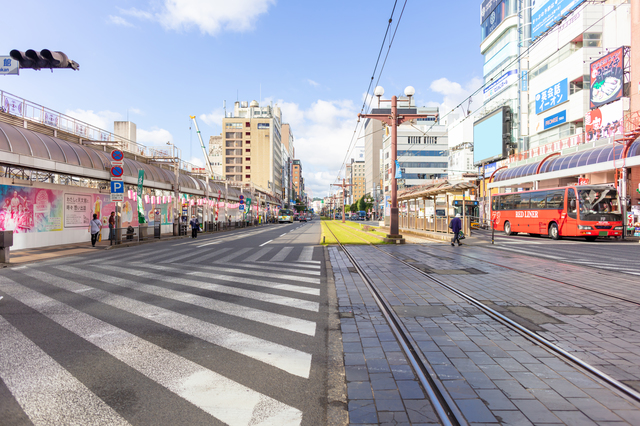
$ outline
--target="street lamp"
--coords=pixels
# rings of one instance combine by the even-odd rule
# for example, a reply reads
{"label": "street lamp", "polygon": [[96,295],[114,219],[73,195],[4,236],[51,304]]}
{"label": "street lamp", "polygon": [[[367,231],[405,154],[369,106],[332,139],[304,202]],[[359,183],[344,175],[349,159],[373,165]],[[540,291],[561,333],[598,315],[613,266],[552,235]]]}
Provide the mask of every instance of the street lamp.
{"label": "street lamp", "polygon": [[[411,98],[415,93],[415,89],[411,86],[406,86],[404,93],[409,99],[409,108],[403,108],[398,111],[397,104],[397,97],[393,96],[390,101],[392,105],[390,109],[382,108],[374,109],[372,114],[358,114],[358,118],[371,118],[381,121],[391,127],[391,197],[390,232],[387,237],[391,239],[402,240],[402,236],[399,233],[397,196],[396,166],[397,156],[397,127],[407,121],[434,116],[438,114],[416,114],[416,108],[411,108]],[[374,90],[374,95],[378,97],[378,107],[380,104],[380,99],[384,94],[384,90],[381,86],[377,86]]]}

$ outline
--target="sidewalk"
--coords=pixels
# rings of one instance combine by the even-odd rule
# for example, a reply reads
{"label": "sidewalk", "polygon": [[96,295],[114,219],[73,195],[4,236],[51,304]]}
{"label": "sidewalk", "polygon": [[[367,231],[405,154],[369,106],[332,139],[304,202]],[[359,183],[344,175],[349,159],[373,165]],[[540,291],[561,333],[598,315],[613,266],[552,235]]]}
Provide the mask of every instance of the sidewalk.
{"label": "sidewalk", "polygon": [[[583,425],[606,424],[640,424],[640,404],[493,319],[473,305],[438,284],[371,247],[352,245],[349,249],[400,318],[403,326],[430,367],[441,389],[469,424],[568,424]],[[541,259],[509,254],[508,258],[497,258],[491,249],[477,244],[471,258],[444,245],[422,246],[404,245],[381,247],[426,270],[440,280],[472,296],[546,338],[570,353],[633,388],[640,387],[640,332],[636,326],[640,320],[640,305],[591,292],[585,286],[597,286],[605,280],[616,283],[616,293],[632,296],[637,286],[637,279],[606,271],[597,277],[584,268]],[[329,250],[337,290],[343,340],[350,424],[436,424],[431,406],[369,292],[340,249],[331,246]],[[538,271],[555,270],[555,282],[528,275],[527,271]],[[502,261],[518,270],[496,265]],[[573,287],[580,282],[584,287]]]}
{"label": "sidewalk", "polygon": [[[190,231],[188,235],[180,236],[175,236],[171,233],[162,234],[161,238],[151,238],[140,241],[123,242],[123,244],[111,245],[109,240],[103,240],[97,243],[95,247],[92,247],[88,236],[86,242],[57,245],[36,248],[16,250],[11,250],[10,255],[10,263],[0,263],[0,268],[13,266],[33,262],[74,255],[90,253],[99,250],[106,250],[115,249],[159,242],[163,242],[190,237]],[[225,229],[221,231],[207,232],[199,232],[205,235],[247,229],[253,229],[257,227],[251,226],[246,228],[235,228]],[[264,226],[264,224],[258,226]]]}

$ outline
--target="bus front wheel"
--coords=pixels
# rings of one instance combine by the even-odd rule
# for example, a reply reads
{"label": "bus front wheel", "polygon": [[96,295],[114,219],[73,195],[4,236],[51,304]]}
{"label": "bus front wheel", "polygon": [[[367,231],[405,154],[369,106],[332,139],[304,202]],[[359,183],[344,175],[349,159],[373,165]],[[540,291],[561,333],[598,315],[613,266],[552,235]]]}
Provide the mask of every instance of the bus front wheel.
{"label": "bus front wheel", "polygon": [[506,221],[504,225],[504,231],[505,235],[509,236],[512,235],[511,229],[511,225],[510,222]]}
{"label": "bus front wheel", "polygon": [[561,237],[560,238],[558,227],[556,223],[552,223],[549,227],[549,235],[551,239],[555,240],[559,240]]}

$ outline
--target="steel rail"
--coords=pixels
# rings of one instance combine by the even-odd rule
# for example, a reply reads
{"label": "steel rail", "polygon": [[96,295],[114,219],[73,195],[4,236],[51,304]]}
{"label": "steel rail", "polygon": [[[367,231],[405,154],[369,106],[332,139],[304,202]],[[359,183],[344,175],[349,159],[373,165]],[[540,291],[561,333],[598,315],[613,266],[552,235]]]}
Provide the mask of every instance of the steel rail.
{"label": "steel rail", "polygon": [[622,383],[596,368],[574,356],[536,333],[531,331],[512,320],[501,314],[469,295],[447,284],[405,261],[384,250],[374,246],[372,246],[376,249],[418,272],[434,282],[444,287],[450,291],[463,298],[508,327],[518,332],[534,342],[589,372],[606,383],[638,401],[640,401],[640,393]]}
{"label": "steel rail", "polygon": [[[353,265],[372,295],[377,304],[409,361],[417,375],[420,382],[425,390],[441,421],[444,426],[456,426],[468,424],[460,412],[451,408],[456,406],[453,401],[446,401],[451,398],[440,389],[436,382],[437,378],[430,377],[432,374],[417,354],[416,350],[411,343],[409,338],[403,330],[400,321],[356,260],[347,249],[339,240],[331,228],[327,225],[326,227],[336,240],[339,246]],[[371,245],[370,243],[349,230],[347,230],[351,233]]]}

